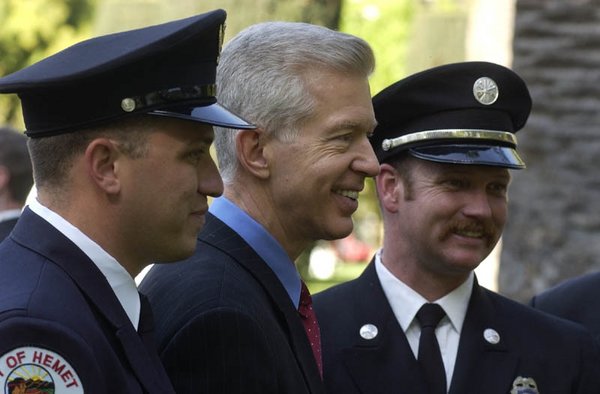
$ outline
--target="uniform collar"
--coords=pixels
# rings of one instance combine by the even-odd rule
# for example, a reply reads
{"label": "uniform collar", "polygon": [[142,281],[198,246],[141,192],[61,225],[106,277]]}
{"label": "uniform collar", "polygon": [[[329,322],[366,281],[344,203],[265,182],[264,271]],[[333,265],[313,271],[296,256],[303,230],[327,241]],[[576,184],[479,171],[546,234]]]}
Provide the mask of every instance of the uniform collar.
{"label": "uniform collar", "polygon": [[[405,334],[413,321],[420,307],[428,301],[422,296],[392,274],[383,264],[381,260],[381,250],[375,255],[375,267],[379,280],[396,318],[400,324]],[[459,334],[462,329],[466,314],[474,282],[474,275],[472,272],[465,281],[457,288],[448,294],[433,302],[440,305],[444,310],[450,322]]]}
{"label": "uniform collar", "polygon": [[50,209],[44,206],[35,198],[29,204],[29,208],[36,214],[48,222],[84,252],[97,267],[105,277],[127,315],[133,326],[137,329],[139,321],[140,311],[140,300],[134,280],[125,269],[118,261],[82,232],[58,214]]}

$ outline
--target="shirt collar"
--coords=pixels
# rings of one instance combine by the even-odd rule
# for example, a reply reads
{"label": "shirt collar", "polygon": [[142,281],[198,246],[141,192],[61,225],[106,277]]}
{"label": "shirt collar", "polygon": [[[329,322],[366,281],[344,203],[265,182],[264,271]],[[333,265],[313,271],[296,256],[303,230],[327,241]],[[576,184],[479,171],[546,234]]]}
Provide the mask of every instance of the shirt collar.
{"label": "shirt collar", "polygon": [[57,213],[44,206],[37,199],[33,199],[29,204],[30,209],[48,222],[83,251],[98,268],[105,277],[134,327],[137,329],[140,315],[140,300],[134,280],[125,269],[110,255],[96,243],[77,228],[67,221]]}
{"label": "shirt collar", "polygon": [[237,233],[249,244],[271,269],[275,274],[284,287],[293,303],[297,308],[299,305],[301,286],[301,279],[293,261],[289,257],[283,248],[275,238],[259,223],[239,207],[225,197],[222,196],[213,200],[209,209],[209,212],[225,223]]}
{"label": "shirt collar", "polygon": [[[383,264],[381,260],[381,249],[375,256],[376,271],[385,294],[396,318],[400,324],[404,332],[406,332],[422,305],[428,302],[425,298],[394,276]],[[433,302],[442,306],[450,322],[454,327],[456,331],[460,334],[465,319],[468,306],[474,281],[474,274],[471,272],[467,279],[457,288],[448,294]]]}
{"label": "shirt collar", "polygon": [[11,220],[11,219],[15,219],[19,217],[22,211],[21,209],[14,209],[10,210],[0,211],[0,222]]}

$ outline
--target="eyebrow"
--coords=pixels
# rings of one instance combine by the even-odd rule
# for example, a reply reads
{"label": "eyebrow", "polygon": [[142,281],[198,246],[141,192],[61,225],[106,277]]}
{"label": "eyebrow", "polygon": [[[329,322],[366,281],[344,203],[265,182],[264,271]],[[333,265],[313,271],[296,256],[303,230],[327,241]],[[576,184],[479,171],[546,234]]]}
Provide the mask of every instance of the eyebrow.
{"label": "eyebrow", "polygon": [[377,125],[377,121],[371,122],[361,122],[350,120],[342,120],[335,123],[331,126],[331,130],[349,129],[356,130],[361,130],[366,129],[370,132],[374,132],[373,131]]}

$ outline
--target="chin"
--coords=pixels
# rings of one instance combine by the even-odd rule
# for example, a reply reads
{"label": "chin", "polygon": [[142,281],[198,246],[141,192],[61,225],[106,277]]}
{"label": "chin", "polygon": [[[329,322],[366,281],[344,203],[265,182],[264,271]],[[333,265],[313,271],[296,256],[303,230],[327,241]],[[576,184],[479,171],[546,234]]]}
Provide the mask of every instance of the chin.
{"label": "chin", "polygon": [[327,232],[327,236],[322,237],[322,239],[327,240],[333,240],[342,239],[348,236],[352,233],[353,228],[353,224],[350,220],[350,225],[342,226],[338,226],[338,227]]}
{"label": "chin", "polygon": [[196,249],[197,244],[196,243],[196,239],[195,237],[193,243],[188,242],[184,244],[180,244],[178,248],[172,248],[164,253],[162,258],[158,261],[165,263],[174,262],[186,259],[193,255]]}

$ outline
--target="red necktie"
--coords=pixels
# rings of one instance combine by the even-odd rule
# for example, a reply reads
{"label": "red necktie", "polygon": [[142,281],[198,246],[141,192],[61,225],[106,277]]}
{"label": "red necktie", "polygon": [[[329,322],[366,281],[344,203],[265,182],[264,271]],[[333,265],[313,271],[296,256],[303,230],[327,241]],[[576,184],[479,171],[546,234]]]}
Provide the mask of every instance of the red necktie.
{"label": "red necktie", "polygon": [[302,285],[300,297],[300,304],[298,310],[302,321],[316,361],[319,372],[322,377],[322,366],[321,347],[320,332],[315,313],[312,306],[312,299],[309,291],[304,282],[302,282]]}

